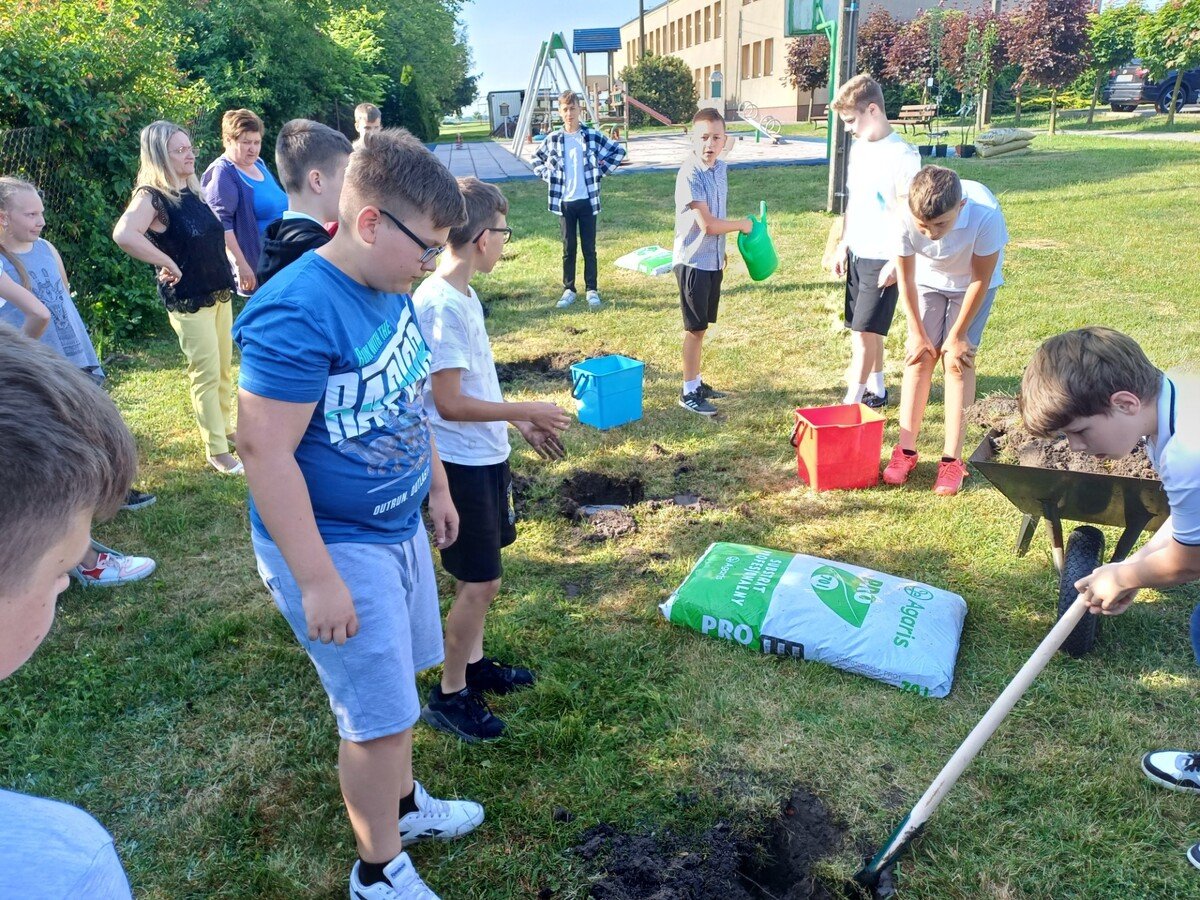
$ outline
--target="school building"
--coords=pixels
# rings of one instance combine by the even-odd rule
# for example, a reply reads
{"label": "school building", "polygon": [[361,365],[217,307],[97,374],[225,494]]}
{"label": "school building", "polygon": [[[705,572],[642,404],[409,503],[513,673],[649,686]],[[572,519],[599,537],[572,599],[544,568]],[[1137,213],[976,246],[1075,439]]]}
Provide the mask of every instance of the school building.
{"label": "school building", "polygon": [[[787,0],[666,0],[644,13],[646,53],[679,56],[692,70],[700,105],[713,105],[713,73],[720,73],[721,91],[727,115],[734,114],[743,101],[755,103],[761,116],[772,115],[782,122],[798,122],[808,115],[809,95],[783,83],[788,40],[784,35]],[[920,10],[938,5],[936,0],[876,0],[860,14],[865,15],[878,5],[900,20],[912,19]],[[639,56],[639,18],[634,18],[620,27],[622,46],[617,69],[636,63]],[[822,112],[827,102],[827,89],[814,91],[814,112]],[[968,0],[954,6],[968,9],[984,5],[989,0]]]}

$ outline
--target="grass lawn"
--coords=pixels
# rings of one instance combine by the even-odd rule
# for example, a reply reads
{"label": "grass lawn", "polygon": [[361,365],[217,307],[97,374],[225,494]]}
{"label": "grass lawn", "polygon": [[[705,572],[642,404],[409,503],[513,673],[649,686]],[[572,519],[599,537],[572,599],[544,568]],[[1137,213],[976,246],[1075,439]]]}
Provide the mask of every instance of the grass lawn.
{"label": "grass lawn", "polygon": [[491,140],[489,123],[485,120],[477,122],[470,122],[459,124],[442,124],[437,139],[438,143],[454,142],[460,135],[464,142],[478,142]]}
{"label": "grass lawn", "polygon": [[[731,260],[720,323],[709,333],[704,378],[732,394],[717,421],[703,420],[677,407],[679,328],[675,281],[616,270],[611,261],[635,247],[671,241],[673,174],[623,175],[607,180],[599,246],[605,309],[556,311],[559,234],[540,184],[507,184],[516,236],[496,274],[479,280],[498,363],[553,353],[632,355],[646,362],[645,418],[611,433],[573,427],[567,460],[550,465],[516,448],[513,469],[531,480],[527,510],[487,632],[493,653],[537,668],[539,685],[494,705],[511,729],[501,744],[468,747],[420,725],[416,731],[416,773],[434,793],[484,801],[488,820],[472,837],[413,851],[421,875],[446,898],[586,897],[588,866],[569,850],[598,821],[626,830],[670,828],[686,837],[722,821],[753,834],[796,784],[819,795],[848,834],[842,850],[817,866],[832,884],[856,870],[860,851],[883,840],[1053,623],[1057,588],[1044,531],[1023,560],[1011,553],[1019,514],[977,474],[954,500],[933,496],[930,461],[907,488],[815,494],[798,484],[789,439],[794,407],[838,402],[849,341],[831,325],[841,308],[841,289],[818,268],[826,231],[824,167],[731,171],[730,212],[750,212],[769,197],[781,271],[757,285]],[[336,731],[317,677],[257,578],[250,546],[244,484],[208,470],[192,423],[181,356],[167,330],[110,364],[111,390],[142,447],[141,487],[158,493],[158,504],[97,529],[103,542],[158,558],[158,572],[145,582],[109,592],[69,589],[50,637],[31,663],[0,687],[0,784],[81,804],[110,828],[141,899],[343,897],[355,850],[335,780]],[[1200,891],[1183,851],[1200,837],[1196,800],[1151,786],[1136,765],[1143,749],[1195,744],[1200,673],[1191,657],[1186,624],[1199,592],[1192,588],[1150,593],[1128,615],[1105,622],[1096,653],[1082,660],[1055,658],[955,789],[902,866],[901,898],[1184,898]],[[1013,391],[1033,348],[1050,334],[1104,322],[1134,334],[1161,366],[1195,359],[1200,323],[1195,308],[1194,200],[1200,160],[1184,145],[1073,136],[1038,140],[1036,155],[1000,161],[950,161],[1000,195],[1012,236],[1002,288],[979,359],[981,392]],[[710,542],[725,539],[811,553],[925,581],[963,594],[969,606],[953,693],[929,700],[816,664],[772,659],[665,624],[656,609]],[[642,476],[650,497],[692,491],[716,502],[711,510],[636,508],[637,534],[597,544],[555,511],[561,479],[581,470]],[[566,381],[517,382],[509,399],[546,398],[572,405]],[[939,378],[920,449],[935,460],[941,439]],[[903,328],[889,338],[888,381],[898,388]],[[885,453],[896,437],[892,406]]]}

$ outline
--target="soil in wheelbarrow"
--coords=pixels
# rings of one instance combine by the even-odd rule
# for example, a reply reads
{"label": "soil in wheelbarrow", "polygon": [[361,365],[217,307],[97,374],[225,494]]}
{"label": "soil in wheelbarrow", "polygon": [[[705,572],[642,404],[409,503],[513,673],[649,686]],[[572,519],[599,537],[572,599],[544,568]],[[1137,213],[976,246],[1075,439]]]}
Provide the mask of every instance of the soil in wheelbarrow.
{"label": "soil in wheelbarrow", "polygon": [[1130,455],[1115,460],[1099,460],[1087,454],[1071,451],[1066,438],[1046,439],[1033,436],[1023,426],[1015,398],[1003,395],[994,395],[977,401],[967,412],[967,424],[999,432],[992,440],[996,450],[995,462],[1050,469],[1122,476],[1157,480],[1158,476],[1147,455],[1144,442],[1140,442]]}
{"label": "soil in wheelbarrow", "polygon": [[754,838],[741,837],[728,824],[720,823],[702,834],[686,838],[668,831],[625,833],[603,823],[587,830],[574,851],[596,874],[589,895],[594,900],[783,900],[830,900],[843,894],[818,880],[811,871],[818,860],[841,850],[846,836],[819,798],[799,786],[780,802],[779,812],[758,828]]}

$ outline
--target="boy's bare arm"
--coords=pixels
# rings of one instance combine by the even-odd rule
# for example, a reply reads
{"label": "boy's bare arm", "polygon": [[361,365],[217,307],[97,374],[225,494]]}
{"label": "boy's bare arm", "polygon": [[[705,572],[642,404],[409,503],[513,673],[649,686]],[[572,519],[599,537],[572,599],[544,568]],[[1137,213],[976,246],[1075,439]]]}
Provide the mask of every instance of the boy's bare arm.
{"label": "boy's bare arm", "polygon": [[739,219],[725,219],[714,216],[704,201],[695,200],[688,204],[688,208],[692,209],[696,214],[704,233],[711,236],[738,232],[749,234],[754,225],[749,218]]}
{"label": "boy's bare arm", "polygon": [[845,226],[845,216],[837,216],[830,226],[822,259],[822,267],[828,270],[837,277],[843,277],[846,272],[847,248],[843,241]]}
{"label": "boy's bare arm", "polygon": [[908,329],[905,358],[905,365],[915,363],[923,354],[929,354],[936,362],[937,352],[926,332],[920,314],[915,276],[916,262],[915,255],[897,257],[895,263],[900,304],[904,307]]}
{"label": "boy's bare arm", "polygon": [[440,550],[448,547],[456,541],[459,531],[460,519],[450,494],[447,476],[436,447],[436,441],[430,433],[431,457],[431,477],[429,497],[429,508],[430,518],[434,528],[434,543]]}
{"label": "boy's bare arm", "polygon": [[1168,588],[1200,580],[1200,548],[1179,543],[1174,537],[1171,519],[1168,520],[1145,546],[1127,560],[1098,567],[1089,575],[1077,582],[1075,586],[1080,596],[1089,604],[1091,612],[1112,615],[1123,613],[1133,601],[1140,588]]}
{"label": "boy's bare arm", "polygon": [[439,415],[447,421],[474,422],[528,422],[540,429],[559,434],[568,428],[572,419],[556,404],[548,402],[499,402],[483,400],[464,394],[461,389],[462,368],[452,368],[438,371],[431,376],[432,395]]}
{"label": "boy's bare arm", "polygon": [[248,486],[259,514],[271,538],[279,548],[301,592],[309,639],[342,644],[358,632],[358,622],[351,595],[331,559],[316,524],[307,485],[294,455],[311,419],[316,403],[295,403],[273,400],[239,390],[238,451],[244,465]]}
{"label": "boy's bare arm", "polygon": [[0,270],[0,298],[10,303],[26,316],[22,331],[28,337],[36,340],[44,333],[51,320],[51,312],[34,294],[27,290],[18,282]]}
{"label": "boy's bare arm", "polygon": [[947,332],[942,350],[950,367],[961,366],[973,368],[974,364],[975,347],[968,340],[968,332],[990,288],[991,279],[999,258],[999,251],[985,256],[973,255],[971,262],[971,280],[967,290],[958,316]]}

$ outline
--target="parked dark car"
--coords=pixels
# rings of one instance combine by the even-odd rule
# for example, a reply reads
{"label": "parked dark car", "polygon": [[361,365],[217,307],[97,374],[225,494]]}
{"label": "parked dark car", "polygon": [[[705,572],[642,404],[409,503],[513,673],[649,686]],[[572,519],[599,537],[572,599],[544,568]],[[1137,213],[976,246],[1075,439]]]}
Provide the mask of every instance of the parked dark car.
{"label": "parked dark car", "polygon": [[[1108,103],[1113,111],[1132,112],[1142,103],[1152,103],[1159,112],[1166,113],[1169,109],[1177,71],[1169,71],[1164,79],[1157,81],[1150,79],[1148,71],[1141,64],[1139,60],[1133,60],[1129,63],[1110,71],[1110,78],[1103,91],[1104,102]],[[1200,91],[1200,67],[1185,71],[1176,102],[1176,112],[1187,104],[1197,102]]]}

